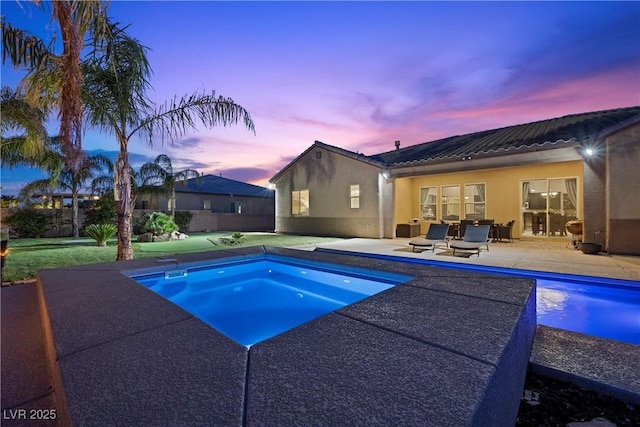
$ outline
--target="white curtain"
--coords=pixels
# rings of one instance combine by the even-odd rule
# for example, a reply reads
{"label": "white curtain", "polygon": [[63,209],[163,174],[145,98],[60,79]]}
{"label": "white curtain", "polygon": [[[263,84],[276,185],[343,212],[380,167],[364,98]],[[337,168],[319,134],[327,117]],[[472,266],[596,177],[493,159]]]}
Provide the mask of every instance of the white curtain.
{"label": "white curtain", "polygon": [[525,206],[525,204],[528,200],[530,188],[530,182],[523,182],[522,193],[522,206]]}
{"label": "white curtain", "polygon": [[479,202],[485,202],[485,184],[476,184],[475,187],[476,187],[476,191],[479,197]]}
{"label": "white curtain", "polygon": [[422,188],[421,190],[422,192],[421,205],[423,208],[426,207],[429,202],[429,197],[431,190],[435,190],[435,188]]}
{"label": "white curtain", "polygon": [[567,194],[574,208],[578,209],[577,208],[577,179],[573,178],[569,179],[565,179],[565,185],[567,190]]}

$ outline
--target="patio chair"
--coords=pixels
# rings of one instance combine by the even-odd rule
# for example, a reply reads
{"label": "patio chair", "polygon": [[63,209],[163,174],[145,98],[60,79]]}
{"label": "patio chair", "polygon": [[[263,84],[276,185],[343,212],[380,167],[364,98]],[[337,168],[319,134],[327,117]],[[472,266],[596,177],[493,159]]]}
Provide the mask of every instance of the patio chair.
{"label": "patio chair", "polygon": [[479,225],[475,226],[467,226],[464,237],[462,241],[458,241],[451,243],[450,247],[453,249],[453,255],[455,255],[456,249],[467,251],[471,251],[477,253],[478,257],[480,252],[483,248],[488,251],[489,250],[488,239],[489,232],[491,225]]}
{"label": "patio chair", "polygon": [[446,248],[448,245],[447,235],[449,228],[449,224],[430,224],[428,231],[425,238],[415,239],[409,242],[410,245],[412,245],[412,252],[415,252],[416,247],[427,249],[431,249],[433,253],[438,244],[444,244]]}
{"label": "patio chair", "polygon": [[512,234],[513,225],[515,224],[515,220],[511,220],[505,225],[501,224],[497,226],[497,240],[508,239],[509,241],[513,241]]}

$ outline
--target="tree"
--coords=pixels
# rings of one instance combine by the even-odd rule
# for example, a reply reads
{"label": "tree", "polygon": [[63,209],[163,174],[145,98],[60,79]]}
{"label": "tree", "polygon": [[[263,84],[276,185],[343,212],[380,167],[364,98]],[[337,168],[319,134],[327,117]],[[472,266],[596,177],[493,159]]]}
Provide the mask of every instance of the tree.
{"label": "tree", "polygon": [[31,1],[39,6],[51,5],[51,18],[59,25],[62,42],[62,51],[59,56],[53,52],[54,44],[47,45],[36,36],[28,32],[14,27],[3,19],[1,23],[3,50],[3,64],[8,58],[14,67],[23,67],[27,69],[27,75],[22,82],[29,102],[33,105],[38,105],[45,113],[57,107],[60,121],[60,136],[66,167],[71,170],[79,166],[82,155],[81,141],[83,112],[81,94],[83,79],[81,64],[81,54],[83,49],[92,43],[98,43],[108,35],[107,28],[106,6],[99,0],[58,0],[49,2]]}
{"label": "tree", "polygon": [[[46,194],[52,191],[59,190],[63,192],[70,192],[72,195],[72,232],[74,237],[79,237],[79,224],[78,220],[79,198],[79,194],[82,189],[88,187],[86,182],[96,177],[96,173],[106,172],[110,175],[113,169],[112,162],[106,157],[102,155],[89,155],[83,151],[77,160],[73,170],[63,163],[64,157],[62,153],[57,153],[57,162],[62,165],[60,173],[53,175],[48,178],[34,181],[24,186],[21,191],[22,197],[29,197],[35,193],[39,193]],[[103,175],[96,179],[109,179]]]}
{"label": "tree", "polygon": [[169,209],[171,217],[174,217],[176,206],[176,199],[175,188],[177,184],[185,184],[189,178],[200,178],[200,173],[196,170],[188,168],[183,170],[174,172],[171,159],[166,154],[160,154],[155,158],[154,162],[145,163],[140,169],[140,173],[144,186],[151,186],[160,187],[163,191],[163,193],[169,196]]}
{"label": "tree", "polygon": [[[46,152],[48,148],[49,137],[44,124],[46,116],[42,110],[27,103],[21,91],[12,89],[8,87],[3,87],[0,92],[0,109],[2,113],[0,123],[0,150],[1,154],[0,161],[3,165],[14,166],[18,164],[23,164],[31,166],[39,166],[46,158]],[[17,132],[17,135],[5,136],[9,132]]]}
{"label": "tree", "polygon": [[157,106],[148,99],[146,93],[150,86],[148,80],[151,71],[146,54],[147,49],[115,24],[111,28],[112,37],[106,41],[102,49],[103,54],[87,62],[84,72],[85,79],[84,83],[86,112],[89,124],[115,136],[119,145],[119,152],[115,163],[114,196],[118,218],[118,260],[128,260],[134,258],[131,243],[132,227],[132,209],[131,175],[128,148],[131,137],[138,136],[152,145],[154,138],[159,137],[163,143],[166,139],[174,141],[196,127],[194,116],[207,127],[236,124],[241,120],[249,130],[254,131],[254,124],[248,112],[229,98],[216,96],[215,92],[189,95]]}

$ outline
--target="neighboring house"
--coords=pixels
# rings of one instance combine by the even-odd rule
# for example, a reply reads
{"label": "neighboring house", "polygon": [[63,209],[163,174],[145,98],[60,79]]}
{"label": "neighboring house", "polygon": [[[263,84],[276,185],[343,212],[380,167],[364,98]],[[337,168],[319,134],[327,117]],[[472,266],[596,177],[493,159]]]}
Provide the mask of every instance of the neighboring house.
{"label": "neighboring house", "polygon": [[584,220],[583,241],[598,240],[611,253],[640,254],[640,147],[640,106],[568,116],[447,138],[403,148],[396,142],[396,150],[368,156],[352,152],[317,141],[271,179],[276,186],[276,231],[284,233],[379,238],[394,238],[397,225],[417,221],[423,234],[431,222],[490,219],[501,224],[516,219],[512,237],[567,235],[563,225],[570,219]]}
{"label": "neighboring house", "polygon": [[[176,211],[190,211],[195,215],[189,231],[218,230],[226,230],[247,231],[256,230],[273,231],[275,206],[274,190],[214,175],[205,175],[197,179],[190,179],[185,183],[178,183],[175,188],[176,196]],[[169,202],[167,195],[140,195],[136,201],[136,208],[145,211],[167,211]]]}

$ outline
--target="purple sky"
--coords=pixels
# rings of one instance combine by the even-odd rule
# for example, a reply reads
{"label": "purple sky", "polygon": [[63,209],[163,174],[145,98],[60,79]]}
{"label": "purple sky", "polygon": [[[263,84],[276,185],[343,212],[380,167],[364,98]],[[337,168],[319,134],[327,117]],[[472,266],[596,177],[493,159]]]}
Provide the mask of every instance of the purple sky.
{"label": "purple sky", "polygon": [[[630,106],[640,104],[640,2],[229,2],[113,1],[109,14],[117,21],[131,25],[128,31],[151,49],[149,59],[153,70],[151,99],[159,103],[177,96],[216,89],[216,93],[232,98],[250,112],[256,125],[256,136],[241,127],[200,129],[174,144],[149,146],[135,139],[128,147],[137,166],[163,152],[172,157],[176,168],[187,167],[261,185],[316,140],[369,155],[394,149],[394,140],[400,140],[403,147],[443,137],[534,121],[568,114]],[[57,28],[50,23],[46,29],[47,15],[28,4],[2,0],[2,13],[10,23],[50,37]],[[84,141],[84,149],[117,151],[114,136],[87,131]],[[10,192],[26,180],[21,171],[2,169],[3,192]],[[15,87],[22,74],[2,66],[2,84]]]}

